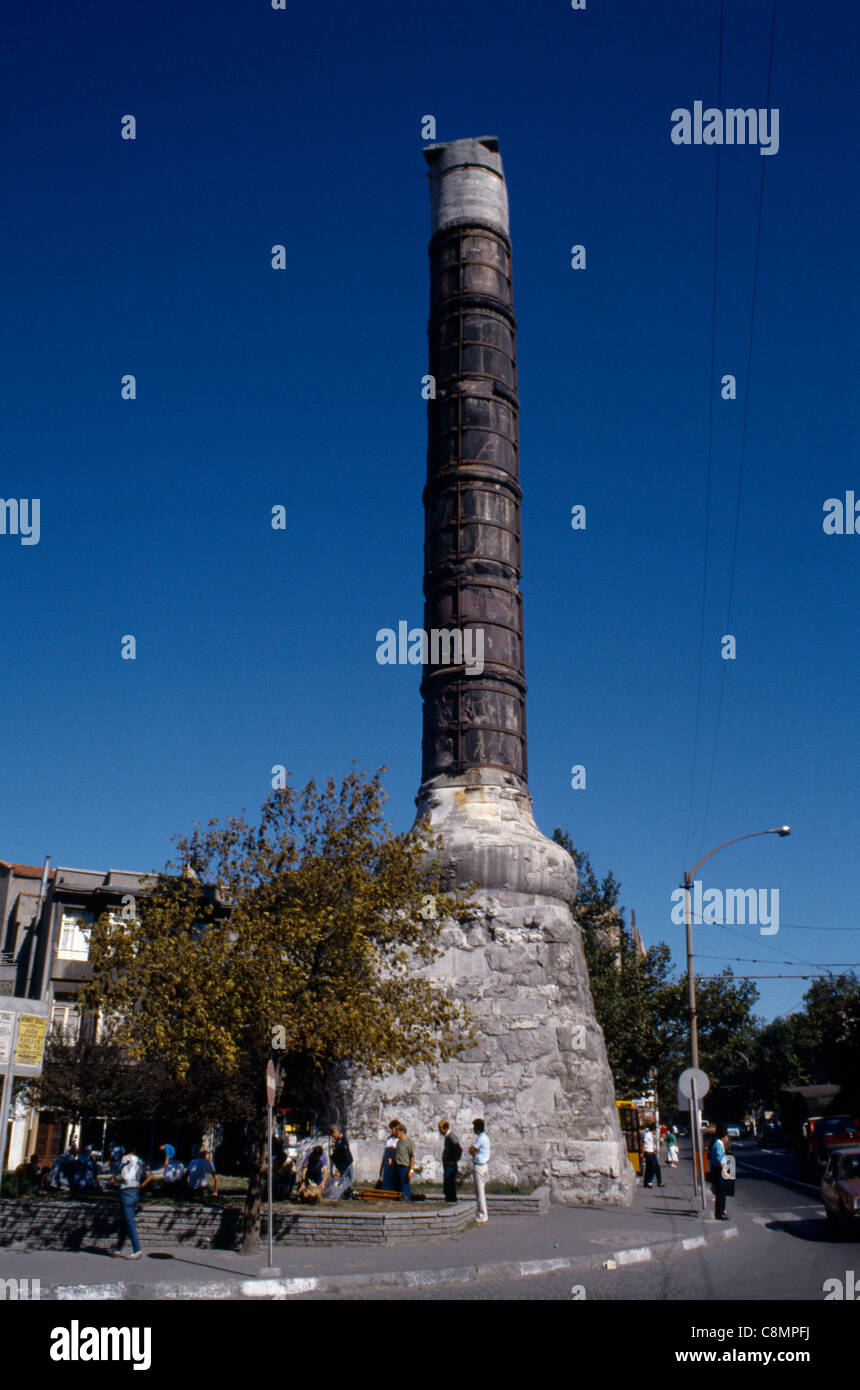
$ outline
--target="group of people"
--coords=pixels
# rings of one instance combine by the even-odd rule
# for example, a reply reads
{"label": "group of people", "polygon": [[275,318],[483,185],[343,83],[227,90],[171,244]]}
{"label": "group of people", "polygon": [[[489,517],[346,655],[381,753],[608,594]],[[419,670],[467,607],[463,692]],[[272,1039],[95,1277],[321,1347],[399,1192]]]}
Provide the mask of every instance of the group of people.
{"label": "group of people", "polygon": [[337,1124],[329,1129],[329,1155],[321,1144],[315,1144],[307,1154],[298,1175],[293,1159],[285,1157],[275,1170],[274,1180],[280,1194],[289,1198],[298,1178],[297,1198],[302,1202],[315,1203],[323,1199],[335,1200],[348,1198],[352,1192],[354,1169],[354,1161],[345,1133]]}
{"label": "group of people", "polygon": [[669,1128],[663,1124],[658,1132],[656,1123],[649,1123],[642,1135],[640,1143],[640,1159],[643,1175],[643,1187],[650,1187],[655,1176],[659,1187],[663,1186],[660,1156],[661,1147],[665,1148],[667,1166],[672,1167],[679,1162],[678,1131],[676,1126]]}
{"label": "group of people", "polygon": [[[411,1182],[416,1171],[414,1145],[403,1122],[395,1119],[389,1122],[389,1136],[384,1147],[379,1175],[381,1189],[398,1192],[405,1201],[412,1201]],[[485,1186],[490,1156],[490,1142],[483,1119],[477,1118],[472,1123],[474,1141],[469,1149],[477,1208],[477,1220],[482,1223],[488,1220]],[[437,1126],[443,1139],[442,1157],[443,1191],[445,1202],[452,1203],[458,1200],[459,1165],[463,1155],[462,1147],[448,1120],[441,1120]]]}
{"label": "group of people", "polygon": [[[658,1133],[656,1123],[649,1123],[642,1136],[640,1152],[644,1188],[651,1187],[655,1178],[659,1187],[663,1186],[662,1174],[659,1158],[661,1144],[665,1144],[667,1165],[671,1167],[679,1162],[678,1132],[676,1125],[668,1129],[664,1124]],[[719,1124],[708,1152],[708,1178],[713,1192],[715,1205],[714,1214],[717,1220],[727,1220],[725,1209],[726,1197],[733,1194],[732,1179],[729,1175],[727,1160],[731,1152],[726,1125]]]}
{"label": "group of people", "polygon": [[70,1190],[81,1192],[98,1191],[100,1187],[98,1176],[100,1168],[99,1156],[89,1144],[79,1151],[75,1144],[71,1144],[67,1150],[55,1158],[52,1164],[40,1167],[34,1153],[28,1161],[27,1172],[35,1187],[41,1189]]}
{"label": "group of people", "polygon": [[194,1146],[187,1166],[176,1157],[175,1147],[167,1142],[159,1146],[159,1151],[165,1155],[162,1167],[154,1172],[153,1177],[161,1179],[163,1195],[182,1196],[189,1193],[199,1196],[209,1191],[209,1178],[213,1179],[212,1195],[218,1197],[218,1176],[209,1150]]}
{"label": "group of people", "polygon": [[210,1176],[214,1179],[213,1195],[217,1196],[218,1178],[209,1150],[200,1148],[190,1160],[187,1168],[175,1159],[175,1148],[169,1144],[161,1144],[160,1151],[166,1156],[162,1168],[151,1171],[144,1159],[139,1156],[134,1145],[115,1146],[111,1159],[109,1185],[118,1187],[121,1206],[121,1215],[119,1239],[113,1253],[123,1255],[126,1236],[131,1242],[131,1253],[125,1258],[138,1259],[142,1254],[135,1220],[142,1190],[154,1180],[160,1179],[165,1190],[177,1193],[187,1191],[199,1196],[208,1191]]}

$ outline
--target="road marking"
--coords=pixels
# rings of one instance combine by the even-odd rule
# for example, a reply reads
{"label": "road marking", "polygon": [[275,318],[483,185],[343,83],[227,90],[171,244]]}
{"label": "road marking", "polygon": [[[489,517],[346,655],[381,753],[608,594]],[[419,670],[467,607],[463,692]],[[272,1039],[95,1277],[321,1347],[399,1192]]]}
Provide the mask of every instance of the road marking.
{"label": "road marking", "polygon": [[820,1189],[816,1186],[790,1176],[777,1173],[750,1163],[745,1159],[737,1158],[737,1163],[753,1171],[769,1177],[774,1181],[788,1183],[817,1193]]}
{"label": "road marking", "polygon": [[647,1261],[652,1259],[652,1250],[648,1247],[636,1248],[621,1250],[614,1253],[613,1257],[618,1264],[629,1264]]}

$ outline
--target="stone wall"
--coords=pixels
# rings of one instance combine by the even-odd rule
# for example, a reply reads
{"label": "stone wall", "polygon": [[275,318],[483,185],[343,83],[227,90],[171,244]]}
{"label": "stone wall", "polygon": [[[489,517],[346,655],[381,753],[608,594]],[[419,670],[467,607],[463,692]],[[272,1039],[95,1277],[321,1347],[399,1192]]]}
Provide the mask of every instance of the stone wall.
{"label": "stone wall", "polygon": [[[399,1244],[441,1238],[461,1233],[475,1217],[474,1203],[465,1199],[452,1206],[432,1202],[405,1204],[375,1210],[357,1203],[353,1209],[299,1208],[274,1212],[274,1241],[279,1245]],[[38,1199],[0,1199],[0,1247],[19,1246],[30,1249],[109,1250],[116,1245],[120,1219],[119,1199],[100,1200]],[[237,1249],[240,1242],[240,1210],[232,1208],[142,1202],[136,1220],[142,1247],[177,1244],[203,1249]],[[490,1196],[488,1204],[492,1215],[536,1216],[548,1211],[549,1193],[544,1189],[528,1196]],[[265,1208],[260,1231],[265,1238],[268,1229]]]}
{"label": "stone wall", "polygon": [[[553,1201],[577,1205],[600,1203],[630,1204],[634,1177],[621,1133],[602,1031],[595,1018],[579,929],[568,906],[576,891],[576,870],[567,852],[540,834],[532,818],[529,797],[517,780],[480,771],[469,773],[470,785],[437,779],[421,791],[418,811],[430,817],[433,832],[442,836],[447,886],[462,890],[477,882],[474,912],[467,921],[446,923],[442,932],[443,954],[429,972],[448,996],[465,1004],[477,1034],[475,1045],[435,1068],[415,1067],[382,1081],[358,1083],[350,1138],[361,1178],[376,1176],[388,1119],[401,1118],[412,1135],[424,1179],[440,1177],[439,1118],[450,1120],[467,1154],[475,1116],[485,1119],[492,1149],[490,1179],[548,1184]],[[376,1143],[360,1142],[375,1131]]]}

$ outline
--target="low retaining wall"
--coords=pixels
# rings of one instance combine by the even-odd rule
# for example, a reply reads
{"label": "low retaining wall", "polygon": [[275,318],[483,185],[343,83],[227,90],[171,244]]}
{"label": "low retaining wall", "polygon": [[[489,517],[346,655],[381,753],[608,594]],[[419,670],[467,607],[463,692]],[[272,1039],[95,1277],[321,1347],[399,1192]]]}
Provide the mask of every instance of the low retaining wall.
{"label": "low retaining wall", "polygon": [[[376,1210],[357,1203],[355,1209],[311,1207],[274,1211],[273,1240],[280,1245],[400,1244],[460,1234],[474,1218],[474,1203],[464,1196],[455,1206],[432,1202],[394,1205]],[[116,1244],[120,1220],[119,1198],[82,1200],[34,1199],[0,1199],[0,1247],[19,1244],[31,1249],[110,1249]],[[136,1221],[142,1247],[176,1244],[203,1248],[237,1249],[240,1240],[241,1212],[236,1208],[143,1202],[138,1209]],[[527,1196],[488,1195],[488,1209],[492,1215],[540,1215],[549,1208],[549,1188],[542,1188]],[[268,1234],[265,1205],[262,1220],[262,1235]]]}

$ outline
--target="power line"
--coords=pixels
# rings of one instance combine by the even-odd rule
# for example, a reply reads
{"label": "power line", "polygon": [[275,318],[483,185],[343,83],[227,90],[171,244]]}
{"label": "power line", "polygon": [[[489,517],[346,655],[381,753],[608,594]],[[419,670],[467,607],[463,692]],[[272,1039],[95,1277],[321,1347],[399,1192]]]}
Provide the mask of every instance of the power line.
{"label": "power line", "polygon": [[836,927],[820,925],[784,924],[780,923],[780,930],[794,930],[817,931],[831,932],[832,931],[860,931],[860,927]]}
{"label": "power line", "polygon": [[[753,963],[794,963],[790,961],[780,962],[772,962],[763,958],[724,957],[698,952],[696,958],[736,962]],[[835,967],[858,966],[860,962],[831,962],[829,963],[816,963],[816,968],[827,969]]]}
{"label": "power line", "polygon": [[[821,978],[821,975],[799,974],[784,974],[762,975],[736,974],[733,978],[750,980],[763,979],[784,979],[788,978],[809,980]],[[721,976],[703,976],[698,978],[703,981],[712,980],[719,980]]]}
{"label": "power line", "polygon": [[[751,306],[751,313],[744,395],[744,404],[738,472],[737,490],[725,632],[730,634],[735,581],[737,550],[745,458],[757,295],[765,174],[767,161],[763,159],[761,163]],[[716,760],[721,719],[727,663],[722,662],[710,769],[708,779],[702,827],[702,845],[706,831]],[[775,33],[776,0],[772,0],[772,11],[767,84],[766,109],[770,110]]]}
{"label": "power line", "polygon": [[[720,171],[720,148],[718,144],[716,155],[713,249],[711,336],[708,399],[709,406],[708,421],[702,591],[698,661],[696,709],[688,818],[684,852],[686,862],[691,832],[698,757],[702,691],[706,611],[707,576],[709,552],[710,500],[712,461],[715,351],[717,304],[719,191]],[[722,107],[723,35],[725,0],[721,0],[720,7],[718,63],[718,108]]]}

